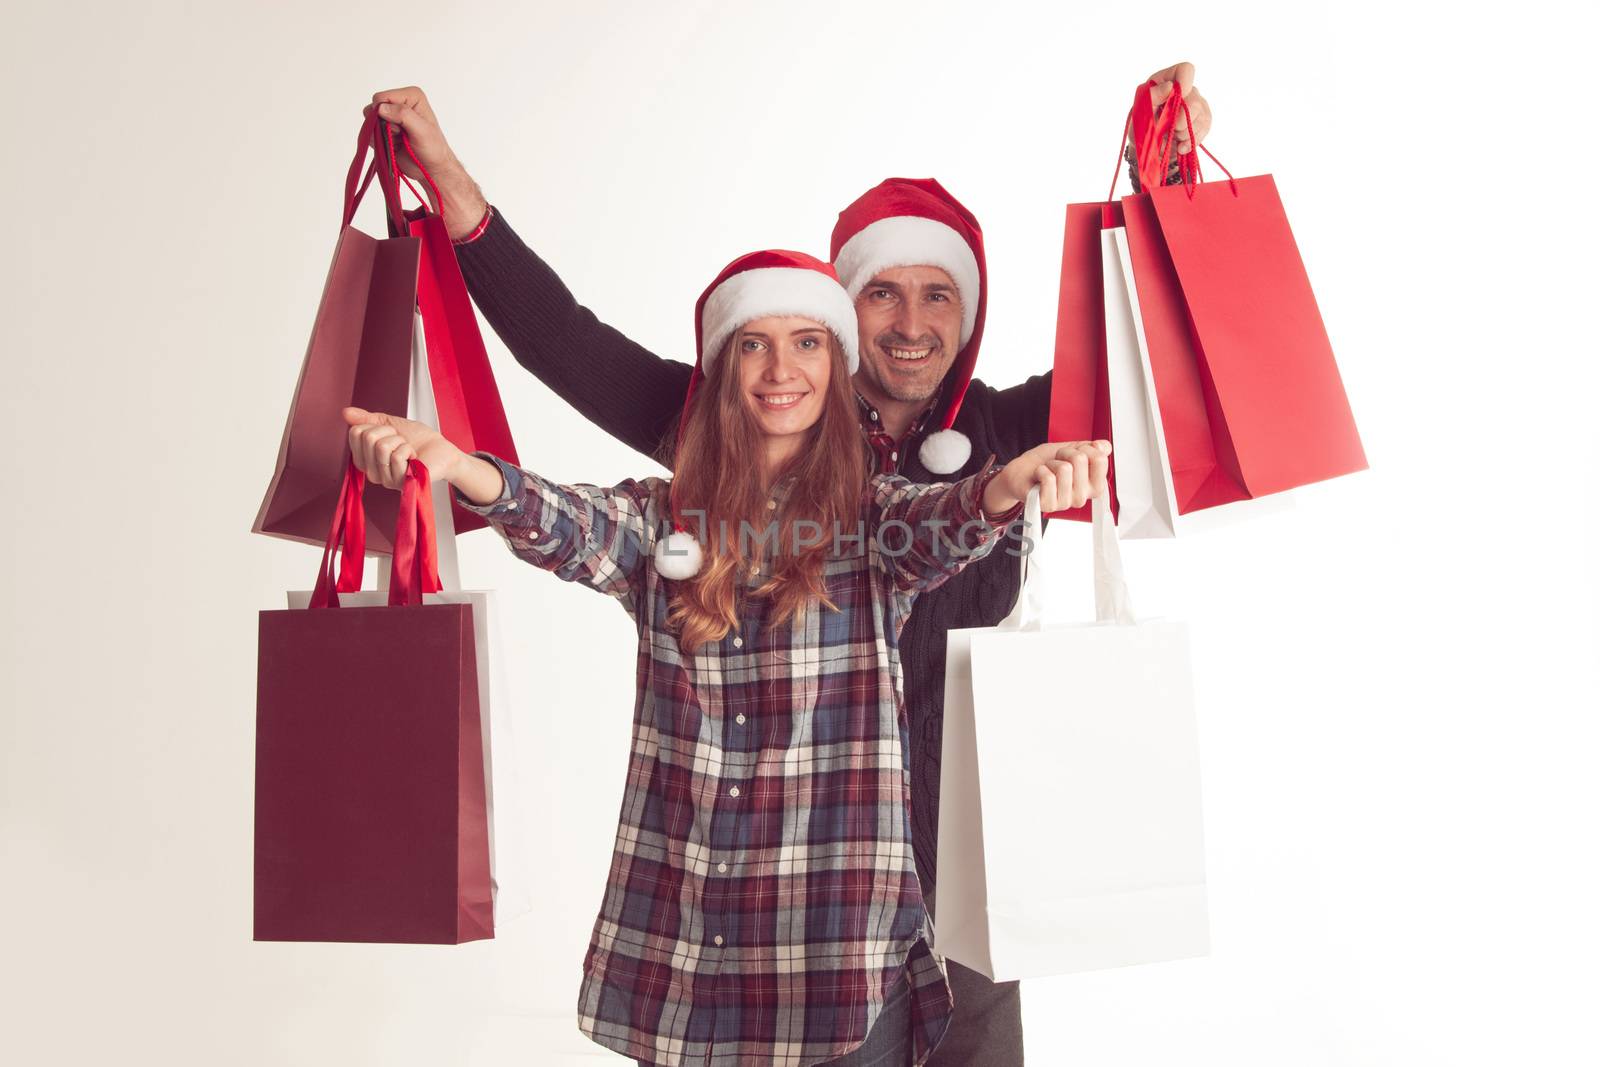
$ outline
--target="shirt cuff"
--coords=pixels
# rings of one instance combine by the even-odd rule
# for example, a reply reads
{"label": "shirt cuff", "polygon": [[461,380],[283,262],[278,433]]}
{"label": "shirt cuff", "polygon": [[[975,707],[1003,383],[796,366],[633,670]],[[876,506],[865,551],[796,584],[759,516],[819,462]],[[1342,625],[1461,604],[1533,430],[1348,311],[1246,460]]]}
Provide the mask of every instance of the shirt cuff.
{"label": "shirt cuff", "polygon": [[453,501],[464,510],[480,515],[491,520],[511,514],[515,514],[523,510],[520,502],[524,492],[523,479],[519,468],[487,452],[475,451],[470,454],[494,464],[502,474],[503,484],[500,496],[488,504],[480,505],[471,501],[461,494],[459,488],[452,486],[451,493]]}
{"label": "shirt cuff", "polygon": [[452,240],[452,244],[458,246],[469,244],[477,240],[488,228],[495,215],[493,205],[487,205],[483,216],[472,231],[464,237]]}
{"label": "shirt cuff", "polygon": [[999,529],[1009,526],[1022,513],[1025,501],[1018,501],[1000,515],[989,515],[982,505],[983,497],[988,484],[1004,469],[1004,465],[995,463],[995,456],[992,452],[985,462],[982,471],[974,477],[974,512],[983,520],[989,523],[992,529]]}

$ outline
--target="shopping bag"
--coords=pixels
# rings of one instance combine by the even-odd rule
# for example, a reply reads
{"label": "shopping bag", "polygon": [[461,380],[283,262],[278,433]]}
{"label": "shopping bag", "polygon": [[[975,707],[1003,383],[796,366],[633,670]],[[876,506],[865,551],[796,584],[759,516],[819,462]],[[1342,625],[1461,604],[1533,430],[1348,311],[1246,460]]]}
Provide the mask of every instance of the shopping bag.
{"label": "shopping bag", "polygon": [[[1169,439],[1175,479],[1191,486],[1185,511],[1262,496],[1365,469],[1367,461],[1318,307],[1272,177],[1262,176],[1213,183],[1157,188],[1125,219],[1145,320],[1185,318],[1187,337],[1173,333],[1149,337],[1164,421],[1194,426],[1194,448],[1181,433]],[[1176,365],[1198,368],[1199,397],[1188,381],[1161,394],[1162,369]],[[1140,272],[1140,261],[1155,262],[1164,254],[1171,261]],[[1202,439],[1210,427],[1214,446],[1209,457]],[[1175,369],[1166,380],[1181,382]]]}
{"label": "shopping bag", "polygon": [[[1089,342],[1098,325],[1087,316],[1084,294],[1100,285],[1100,258],[1088,244],[1096,215],[1102,227],[1123,226],[1179,514],[1267,495],[1366,468],[1365,456],[1306,273],[1270,176],[1201,184],[1197,154],[1184,155],[1183,184],[1162,186],[1181,96],[1152,116],[1146,87],[1141,87],[1126,128],[1134,137],[1145,192],[1113,202],[1068,206],[1050,437],[1079,440],[1091,432],[1096,410],[1079,391],[1103,364],[1104,345]],[[1068,517],[1086,518],[1080,508]]]}
{"label": "shopping bag", "polygon": [[[515,464],[518,460],[503,405],[470,297],[442,216],[423,207],[404,212],[400,223],[393,215],[385,216],[391,238],[406,233],[419,241],[417,301],[426,342],[437,413],[437,429],[465,452],[484,450]],[[433,203],[440,203],[439,191],[404,134],[389,123],[382,124],[387,135],[379,138],[380,166],[387,166],[393,178],[407,181],[397,163],[399,152],[408,153],[434,194]],[[452,507],[454,531],[462,533],[487,526],[485,517],[454,504],[452,497],[441,494]]]}
{"label": "shopping bag", "polygon": [[[252,530],[320,546],[336,505],[346,450],[341,408],[350,405],[391,413],[406,412],[407,369],[417,311],[434,357],[430,363],[433,389],[439,400],[438,429],[464,450],[486,449],[515,463],[515,451],[478,327],[442,220],[424,210],[407,214],[400,203],[398,166],[394,165],[387,124],[373,115],[362,126],[356,153],[346,177],[342,227],[291,404],[274,470]],[[388,537],[396,516],[396,494],[368,488],[366,544],[373,553],[392,552]],[[375,239],[352,225],[357,207],[375,177],[384,198],[389,238]],[[484,527],[484,519],[446,501],[457,534]]]}
{"label": "shopping bag", "polygon": [[[1209,946],[1197,733],[1195,726],[1187,629],[1181,622],[1136,619],[1127,593],[1110,509],[1103,497],[1092,502],[1097,622],[1085,625],[1045,625],[1036,548],[1023,559],[1024,577],[1016,608],[999,626],[948,631],[939,839],[940,879],[936,901],[936,951],[999,982],[1205,955]],[[1042,663],[1066,683],[1059,698],[1040,700]],[[1036,489],[1027,501],[1027,523],[1037,532],[1040,518]]]}
{"label": "shopping bag", "polygon": [[[356,209],[375,175],[392,216],[400,217],[399,198],[393,176],[373,162],[362,173],[378,127],[375,115],[363,124],[345,185],[343,222],[292,399],[275,467],[251,531],[321,545],[336,509],[347,452],[342,407],[353,405],[376,411],[399,412],[405,403],[420,249],[416,238],[375,239],[352,225]],[[397,520],[397,494],[372,486],[365,501],[366,543],[374,551],[391,552],[389,538]]]}
{"label": "shopping bag", "polygon": [[413,459],[398,507],[386,607],[342,607],[339,596],[360,588],[366,521],[363,510],[364,477],[348,462],[308,609],[260,612],[256,731],[254,929],[255,940],[456,943],[492,937],[494,929],[475,619],[472,602],[424,602],[424,594],[438,592],[433,513],[425,467]]}
{"label": "shopping bag", "polygon": [[1105,314],[1107,387],[1116,470],[1117,531],[1124,538],[1175,537],[1177,509],[1174,486],[1137,295],[1130,266],[1124,228],[1101,229]]}
{"label": "shopping bag", "polygon": [[[461,589],[455,539],[449,532],[454,520],[447,493],[430,493],[435,527],[440,591],[423,595],[423,603],[468,603],[472,608],[483,745],[490,848],[491,888],[497,925],[532,911],[531,875],[529,871],[525,814],[531,810],[524,798],[515,755],[517,748],[496,605],[492,592]],[[439,426],[426,341],[419,314],[412,336],[412,352],[407,409],[413,419],[435,428]],[[386,568],[380,568],[378,590],[339,593],[340,605],[347,607],[376,607],[387,603]],[[290,591],[287,606],[291,609],[309,608],[312,591]]]}
{"label": "shopping bag", "polygon": [[[1101,230],[1122,224],[1120,206],[1113,203],[1068,204],[1064,233],[1050,410],[1047,438],[1052,441],[1112,439],[1107,360],[1105,273]],[[1110,504],[1114,517],[1117,512],[1116,488],[1118,453],[1115,443],[1109,465]],[[1051,514],[1086,521],[1091,514],[1088,505]]]}

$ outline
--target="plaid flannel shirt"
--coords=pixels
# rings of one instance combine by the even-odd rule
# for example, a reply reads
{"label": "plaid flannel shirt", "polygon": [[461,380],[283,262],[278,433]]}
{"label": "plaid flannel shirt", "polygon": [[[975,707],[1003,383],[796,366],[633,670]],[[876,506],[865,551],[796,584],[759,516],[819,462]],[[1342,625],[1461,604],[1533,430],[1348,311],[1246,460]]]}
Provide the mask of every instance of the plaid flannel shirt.
{"label": "plaid flannel shirt", "polygon": [[[840,534],[822,577],[838,612],[816,604],[802,619],[768,630],[766,597],[742,596],[740,628],[686,656],[666,622],[673,586],[653,565],[655,542],[671,530],[666,481],[652,477],[611,487],[557,484],[479,452],[501,470],[506,484],[499,501],[480,507],[455,494],[461,505],[486,517],[520,559],[615,597],[638,624],[638,695],[624,796],[606,890],[583,966],[578,1009],[580,1030],[606,1048],[655,1064],[735,1067],[755,1063],[800,1067],[840,1057],[862,1043],[903,970],[912,987],[915,1063],[923,1063],[948,1026],[952,1000],[942,961],[930,952],[928,918],[913,862],[906,719],[902,701],[898,638],[915,598],[995,548],[1021,507],[991,520],[980,511],[983,488],[997,467],[952,484],[921,485],[893,475],[874,475],[863,493],[860,527]],[[775,486],[767,507],[776,514],[793,482],[787,477]],[[763,581],[757,563],[744,581],[746,595]]]}

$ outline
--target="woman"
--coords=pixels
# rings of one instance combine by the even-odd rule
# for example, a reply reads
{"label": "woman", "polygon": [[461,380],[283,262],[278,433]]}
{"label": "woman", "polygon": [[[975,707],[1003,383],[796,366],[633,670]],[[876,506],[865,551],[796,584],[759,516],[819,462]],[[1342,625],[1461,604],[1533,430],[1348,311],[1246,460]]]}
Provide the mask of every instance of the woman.
{"label": "woman", "polygon": [[916,485],[894,475],[868,478],[848,380],[857,363],[855,310],[829,265],[797,252],[760,252],[738,258],[717,277],[696,306],[697,363],[681,425],[672,481],[648,478],[611,487],[558,485],[483,453],[466,455],[430,427],[395,417],[346,408],[352,455],[371,480],[398,489],[413,456],[453,487],[460,504],[485,516],[521,559],[616,597],[639,627],[638,692],[627,784],[608,883],[586,958],[579,1004],[579,1027],[598,1043],[648,1064],[899,1064],[923,1062],[945,1031],[951,1002],[941,963],[929,952],[925,911],[913,864],[897,637],[915,597],[993,549],[1034,484],[1046,509],[1079,505],[1104,487],[1106,443],[1050,445],[952,485]]}

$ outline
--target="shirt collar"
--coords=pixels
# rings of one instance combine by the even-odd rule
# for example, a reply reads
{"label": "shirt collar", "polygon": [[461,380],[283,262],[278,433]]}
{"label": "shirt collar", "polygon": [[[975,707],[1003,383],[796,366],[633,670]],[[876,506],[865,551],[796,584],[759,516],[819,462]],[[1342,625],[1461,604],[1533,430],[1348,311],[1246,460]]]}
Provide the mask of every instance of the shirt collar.
{"label": "shirt collar", "polygon": [[[857,392],[858,411],[861,424],[868,432],[885,433],[879,414],[875,406]],[[909,438],[921,432],[937,407],[942,389],[930,401],[928,405],[913,422],[906,436]]]}

